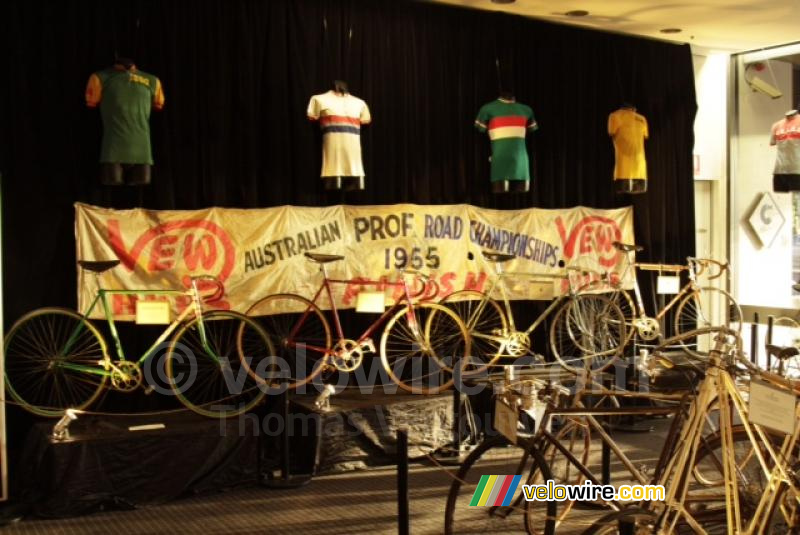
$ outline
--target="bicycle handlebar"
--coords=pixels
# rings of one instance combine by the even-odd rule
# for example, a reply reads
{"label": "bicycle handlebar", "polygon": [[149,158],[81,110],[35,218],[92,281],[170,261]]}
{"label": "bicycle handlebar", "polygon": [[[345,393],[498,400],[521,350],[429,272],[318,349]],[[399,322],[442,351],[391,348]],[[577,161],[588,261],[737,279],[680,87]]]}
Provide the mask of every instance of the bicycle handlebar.
{"label": "bicycle handlebar", "polygon": [[695,268],[695,275],[698,276],[708,270],[709,271],[708,278],[710,280],[720,277],[723,273],[729,269],[729,263],[727,262],[723,263],[719,261],[707,258],[687,257],[687,263]]}
{"label": "bicycle handlebar", "polygon": [[[209,275],[199,275],[191,277],[193,291],[198,293],[197,294],[201,297],[204,302],[213,302],[221,299],[225,292],[224,284],[215,276]],[[201,289],[197,283],[203,281],[211,282],[215,287],[213,293],[206,295],[201,293]]]}
{"label": "bicycle handlebar", "polygon": [[416,293],[409,292],[409,297],[413,300],[422,296],[422,300],[434,299],[439,294],[439,286],[437,282],[429,276],[421,272],[415,270],[403,269],[402,274],[410,274],[422,281],[421,290]]}

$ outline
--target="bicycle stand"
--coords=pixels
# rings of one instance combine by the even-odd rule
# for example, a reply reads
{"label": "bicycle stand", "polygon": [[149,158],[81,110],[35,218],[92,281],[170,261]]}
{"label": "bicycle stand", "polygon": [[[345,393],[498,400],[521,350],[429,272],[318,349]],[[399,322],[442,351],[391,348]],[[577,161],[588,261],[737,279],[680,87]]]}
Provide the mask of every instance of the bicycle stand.
{"label": "bicycle stand", "polygon": [[[431,454],[431,457],[440,464],[450,466],[456,466],[461,464],[464,460],[478,444],[477,437],[480,432],[476,427],[474,419],[471,413],[472,407],[468,396],[463,396],[457,388],[453,388],[453,393],[452,416],[452,444],[439,449]],[[470,437],[475,443],[471,445],[464,443],[462,439],[462,424],[465,420]]]}
{"label": "bicycle stand", "polygon": [[[280,469],[264,474],[262,468],[263,439],[264,433],[262,429],[258,435],[258,454],[257,471],[259,484],[264,487],[278,489],[298,488],[307,484],[311,481],[313,474],[292,474],[291,470],[290,455],[289,402],[288,387],[280,395],[279,401],[283,426],[280,436],[280,446],[281,458]],[[318,445],[318,449],[321,442],[321,436]]]}

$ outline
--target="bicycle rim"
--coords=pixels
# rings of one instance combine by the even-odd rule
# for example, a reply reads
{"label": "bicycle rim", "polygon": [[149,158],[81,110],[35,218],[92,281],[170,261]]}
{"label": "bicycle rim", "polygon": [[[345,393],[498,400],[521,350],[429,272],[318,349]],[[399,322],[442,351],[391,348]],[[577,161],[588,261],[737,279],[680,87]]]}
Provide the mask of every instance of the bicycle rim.
{"label": "bicycle rim", "polygon": [[[723,326],[741,333],[742,323],[742,312],[737,302],[727,291],[712,287],[703,287],[686,295],[680,302],[676,311],[675,322],[675,334],[679,335],[693,330],[718,326]],[[684,350],[691,355],[700,357],[707,356],[709,350],[714,344],[714,333],[697,335],[694,339],[682,340],[680,343]]]}
{"label": "bicycle rim", "polygon": [[380,353],[382,364],[389,378],[405,391],[420,394],[434,394],[450,388],[454,382],[454,367],[463,366],[470,351],[470,338],[464,325],[456,314],[448,308],[434,303],[421,303],[404,307],[388,320],[381,338]]}
{"label": "bicycle rim", "polygon": [[[510,446],[506,437],[496,436],[487,439],[466,458],[457,472],[449,491],[445,514],[445,534],[464,535],[487,533],[516,533],[526,530],[525,506],[522,485],[540,472],[545,479],[549,479],[549,470],[530,440],[520,438],[515,446]],[[516,475],[521,476],[515,490],[511,491],[507,488],[501,505],[485,505],[492,495],[491,490],[499,478],[491,479],[483,476],[501,476]],[[538,535],[550,535],[555,533],[555,524],[556,502],[547,502],[551,519],[527,532]],[[495,504],[502,488],[502,482],[495,494]],[[480,486],[483,492],[475,496]],[[483,505],[470,505],[474,503]]]}
{"label": "bicycle rim", "polygon": [[[105,341],[95,326],[81,315],[67,309],[46,308],[34,311],[24,316],[13,325],[5,338],[5,377],[8,394],[26,410],[38,415],[50,417],[62,416],[66,408],[82,410],[94,403],[104,390],[108,377],[106,373],[108,361]],[[97,373],[72,369],[67,366],[78,366],[94,369]]]}
{"label": "bicycle rim", "polygon": [[[166,373],[172,391],[187,408],[201,415],[215,418],[232,416],[246,412],[259,403],[266,393],[266,389],[241,364],[245,361],[257,362],[268,357],[270,352],[267,337],[259,325],[252,319],[232,311],[212,311],[183,325],[176,334],[170,346],[167,358]],[[201,328],[205,332],[206,344],[202,340]]]}
{"label": "bicycle rim", "polygon": [[331,331],[322,311],[315,304],[301,296],[292,294],[275,294],[258,301],[248,311],[246,315],[255,318],[264,329],[273,349],[271,360],[262,365],[262,373],[257,373],[252,368],[248,367],[249,372],[270,384],[284,384],[291,389],[297,389],[314,380],[325,370],[331,343]]}
{"label": "bicycle rim", "polygon": [[468,357],[468,363],[464,368],[464,375],[475,375],[483,372],[500,358],[504,343],[502,338],[508,331],[508,322],[501,306],[494,300],[480,292],[472,290],[462,290],[447,296],[439,303],[452,309],[464,323],[471,338],[471,353]]}
{"label": "bicycle rim", "polygon": [[627,341],[625,319],[617,306],[604,296],[591,294],[577,296],[559,309],[551,325],[550,342],[554,356],[564,368],[574,373],[587,369],[597,372],[604,370],[613,364],[616,359],[622,352]]}

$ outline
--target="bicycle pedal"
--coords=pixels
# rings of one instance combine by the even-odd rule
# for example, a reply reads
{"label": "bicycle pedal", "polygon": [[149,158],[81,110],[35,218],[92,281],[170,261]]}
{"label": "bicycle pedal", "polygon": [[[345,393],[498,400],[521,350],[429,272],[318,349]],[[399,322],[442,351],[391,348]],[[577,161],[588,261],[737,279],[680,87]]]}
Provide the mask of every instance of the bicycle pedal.
{"label": "bicycle pedal", "polygon": [[144,388],[144,393],[145,395],[149,395],[156,389],[152,386],[148,386]]}
{"label": "bicycle pedal", "polygon": [[366,340],[362,343],[360,348],[362,352],[366,352],[375,353],[376,349],[373,341],[371,338]]}

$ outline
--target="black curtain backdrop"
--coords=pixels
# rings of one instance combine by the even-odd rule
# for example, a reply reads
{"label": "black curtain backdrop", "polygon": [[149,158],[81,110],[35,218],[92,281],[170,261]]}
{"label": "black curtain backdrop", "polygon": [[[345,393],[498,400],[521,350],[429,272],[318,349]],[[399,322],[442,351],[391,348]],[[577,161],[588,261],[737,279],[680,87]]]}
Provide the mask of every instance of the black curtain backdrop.
{"label": "black curtain backdrop", "polygon": [[[11,0],[0,5],[0,38],[3,45],[0,169],[3,173],[4,293],[7,323],[38,305],[76,305],[73,201],[116,207],[143,206],[158,209],[188,209],[206,206],[251,207],[330,204],[465,203],[505,209],[535,207],[554,208],[581,205],[604,208],[634,204],[637,241],[646,248],[640,259],[679,262],[695,248],[692,170],[693,122],[696,109],[690,47],[550,24],[513,16],[416,2],[361,0],[205,0],[177,1],[111,0]],[[155,166],[153,184],[142,191],[100,188],[96,179],[101,127],[98,111],[85,108],[82,94],[89,74],[112,64],[115,54],[133,57],[141,69],[161,77],[166,93],[166,108],[151,119]],[[318,127],[304,118],[309,96],[328,90],[334,77],[348,81],[352,93],[368,101],[375,121],[362,130],[367,190],[348,194],[324,192],[319,179],[321,144]],[[528,137],[534,178],[529,194],[498,196],[489,193],[489,140],[471,127],[479,106],[497,97],[500,84],[513,87],[519,101],[531,105],[541,128]],[[634,197],[613,194],[613,146],[606,132],[607,115],[625,102],[633,102],[650,123],[650,139],[646,142],[649,176],[649,193]]]}
{"label": "black curtain backdrop", "polygon": [[[208,206],[261,207],[288,204],[317,206],[333,204],[464,203],[501,209],[585,206],[608,208],[634,204],[636,240],[646,248],[640,259],[678,263],[694,251],[694,212],[692,166],[693,124],[696,108],[690,47],[550,24],[508,15],[407,1],[345,0],[7,0],[0,4],[0,73],[0,170],[2,174],[3,288],[6,326],[36,306],[76,306],[76,276],[73,202],[78,201],[119,208],[190,209]],[[140,69],[160,76],[166,93],[166,108],[151,119],[155,165],[152,184],[142,190],[100,187],[96,177],[102,124],[97,111],[84,107],[84,88],[90,73],[111,65],[116,55],[134,58]],[[346,194],[323,191],[320,178],[321,138],[317,125],[308,123],[304,112],[311,95],[328,91],[334,79],[346,79],[352,93],[369,103],[374,121],[362,131],[367,190]],[[513,88],[518,100],[533,107],[540,129],[528,137],[533,179],[530,193],[498,196],[489,193],[489,140],[471,126],[480,106],[496,98],[501,86]],[[607,116],[624,102],[634,103],[650,124],[647,146],[649,192],[633,197],[613,193],[614,148],[606,132]],[[13,462],[30,419],[16,410],[9,414],[9,435]],[[137,395],[134,403],[147,408],[151,397]]]}

